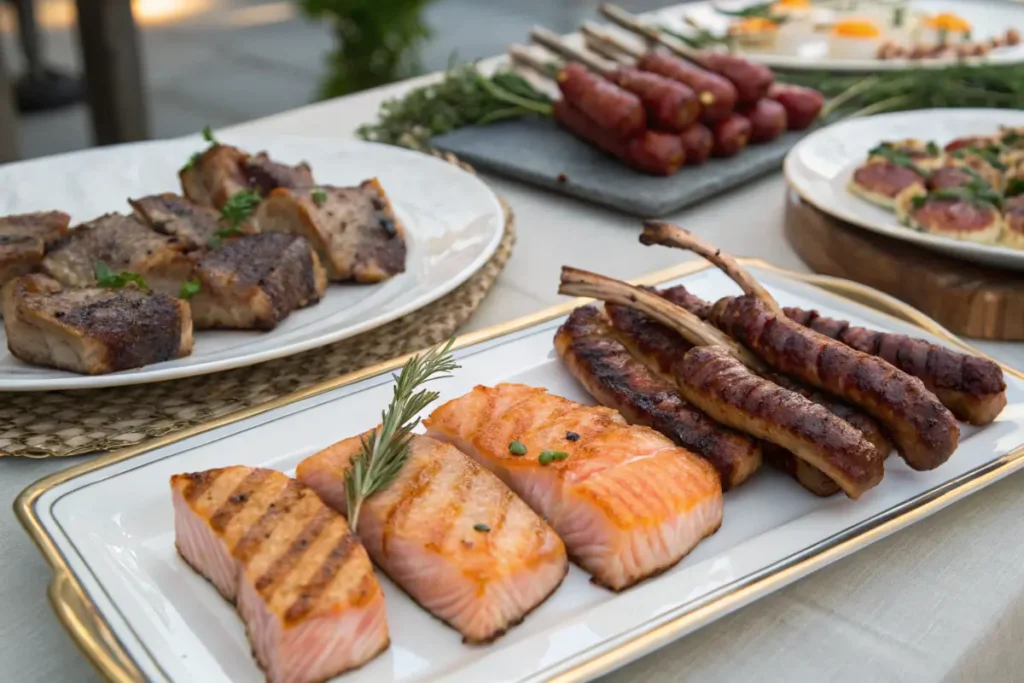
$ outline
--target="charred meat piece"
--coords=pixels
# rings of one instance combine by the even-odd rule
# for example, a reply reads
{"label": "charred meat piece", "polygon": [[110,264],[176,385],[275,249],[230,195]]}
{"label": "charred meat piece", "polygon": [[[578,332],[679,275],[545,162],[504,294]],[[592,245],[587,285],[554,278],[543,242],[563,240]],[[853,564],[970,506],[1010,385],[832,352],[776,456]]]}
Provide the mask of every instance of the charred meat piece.
{"label": "charred meat piece", "polygon": [[229,145],[213,144],[178,173],[184,195],[193,202],[201,205],[212,206],[218,209],[232,196],[240,191],[250,189],[248,176],[242,167],[250,156],[243,151]]}
{"label": "charred meat piece", "polygon": [[46,251],[67,234],[70,217],[63,212],[52,211],[8,216],[0,218],[0,286],[15,277],[36,271],[42,262]]}
{"label": "charred meat piece", "polygon": [[[207,247],[221,228],[218,212],[210,207],[196,204],[181,196],[171,193],[163,193],[129,201],[138,217],[158,233],[178,239],[186,249],[201,249]],[[251,231],[247,224],[243,224],[242,231]]]}
{"label": "charred meat piece", "polygon": [[176,238],[155,233],[135,217],[116,214],[107,214],[73,230],[47,253],[42,265],[45,272],[67,286],[90,287],[97,284],[95,273],[96,264],[101,262],[115,272],[127,271],[141,275],[152,290],[177,297],[182,283],[189,278],[192,266],[181,242]]}
{"label": "charred meat piece", "polygon": [[242,164],[242,169],[250,189],[254,190],[265,196],[275,189],[280,188],[309,188],[315,185],[310,166],[305,162],[292,166],[271,160],[265,151],[255,155],[247,158]]}
{"label": "charred meat piece", "polygon": [[[558,588],[569,569],[565,546],[552,529],[496,476],[450,444],[423,436],[413,436],[409,443],[409,456],[394,480],[386,488],[367,499],[359,515],[358,532],[372,559],[409,595],[432,614],[460,632],[468,643],[489,643],[520,622]],[[362,446],[366,434],[345,439],[300,462],[295,476],[316,491],[323,501],[338,511],[347,511],[345,475]]]}
{"label": "charred meat piece", "polygon": [[1006,388],[1002,369],[993,361],[900,334],[880,332],[852,325],[847,321],[828,318],[813,310],[788,307],[783,310],[787,317],[817,332],[865,353],[882,358],[904,372],[920,379],[957,418],[976,425],[988,424],[996,418],[1006,404]]}
{"label": "charred meat piece", "polygon": [[[480,387],[437,408],[424,423],[428,435],[450,442],[496,474],[536,512],[546,518],[564,542],[571,558],[592,575],[596,583],[618,591],[670,568],[721,526],[723,502],[719,478],[710,464],[652,429],[627,424],[620,414],[608,408],[579,405],[538,388],[517,384],[500,384],[494,387]],[[517,440],[525,449],[523,455],[510,451],[510,443]]]}
{"label": "charred meat piece", "polygon": [[190,301],[196,329],[272,329],[293,311],[318,302],[326,290],[326,276],[317,256],[305,239],[299,236],[280,234],[256,234],[234,239],[207,253],[198,261],[195,272],[199,288]]}
{"label": "charred meat piece", "polygon": [[626,345],[617,338],[604,313],[594,306],[576,308],[555,336],[555,347],[563,362],[594,398],[603,405],[619,411],[630,423],[651,427],[673,440],[677,444],[698,454],[714,466],[721,479],[723,490],[734,488],[751,476],[761,465],[761,449],[758,443],[749,437],[722,426],[685,402],[671,382],[649,370],[644,364],[632,356]]}
{"label": "charred meat piece", "polygon": [[198,573],[212,583],[226,600],[234,603],[245,626],[254,657],[270,683],[318,683],[370,661],[390,645],[383,594],[365,550],[342,517],[320,501],[314,491],[281,473],[267,469],[236,466],[171,476],[170,483],[174,513],[175,543],[180,556]]}
{"label": "charred meat piece", "polygon": [[58,282],[40,273],[11,280],[3,289],[2,304],[8,347],[13,355],[28,363],[93,375],[120,371],[189,355],[193,345],[191,316],[188,305],[183,301],[159,294],[144,292],[133,287],[114,289],[101,288],[63,289]]}
{"label": "charred meat piece", "polygon": [[380,183],[375,178],[355,187],[320,187],[308,189],[275,189],[259,206],[254,220],[262,232],[277,232],[304,236],[312,244],[332,281],[354,281],[360,283],[380,282],[404,271],[406,255],[404,232]]}

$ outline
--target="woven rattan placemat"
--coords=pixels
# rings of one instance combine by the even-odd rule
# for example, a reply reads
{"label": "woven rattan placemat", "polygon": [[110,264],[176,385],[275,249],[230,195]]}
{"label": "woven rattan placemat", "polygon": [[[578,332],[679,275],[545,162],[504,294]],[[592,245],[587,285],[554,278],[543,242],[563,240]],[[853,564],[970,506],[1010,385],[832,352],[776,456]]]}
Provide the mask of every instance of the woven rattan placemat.
{"label": "woven rattan placemat", "polygon": [[116,388],[82,391],[0,393],[0,456],[58,457],[126,447],[281,397],[289,393],[389,359],[434,345],[453,335],[467,321],[485,297],[508,260],[515,240],[514,216],[505,203],[505,233],[493,257],[465,283],[446,296],[412,314],[364,334],[328,346],[253,366],[180,380]]}

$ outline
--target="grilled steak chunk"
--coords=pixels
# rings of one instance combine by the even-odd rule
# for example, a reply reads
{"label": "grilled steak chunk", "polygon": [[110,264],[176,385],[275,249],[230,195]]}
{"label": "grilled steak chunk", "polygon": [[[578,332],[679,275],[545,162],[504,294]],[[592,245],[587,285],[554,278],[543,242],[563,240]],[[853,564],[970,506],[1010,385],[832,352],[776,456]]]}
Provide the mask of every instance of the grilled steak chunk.
{"label": "grilled steak chunk", "polygon": [[248,158],[242,165],[243,170],[250,188],[265,196],[275,189],[280,188],[311,188],[315,183],[310,167],[305,162],[292,166],[271,160],[265,152],[260,152],[254,156]]}
{"label": "grilled steak chunk", "polygon": [[[205,249],[214,239],[217,231],[221,229],[218,212],[208,206],[201,206],[173,193],[163,193],[129,201],[137,217],[158,233],[178,239],[186,249]],[[241,227],[245,231],[252,231],[246,223]]]}
{"label": "grilled steak chunk", "polygon": [[46,250],[67,233],[70,218],[67,214],[55,211],[6,216],[0,219],[0,285],[14,278],[37,270],[44,257]]}
{"label": "grilled steak chunk", "polygon": [[301,235],[307,238],[317,251],[331,281],[355,281],[361,283],[372,283],[382,281],[404,271],[406,255],[404,231],[393,212],[386,194],[378,181],[374,178],[354,188],[322,187],[306,189],[275,189],[257,209],[255,221],[262,232],[277,232]]}
{"label": "grilled steak chunk", "polygon": [[195,272],[200,288],[190,301],[197,329],[272,329],[294,310],[318,302],[326,289],[326,276],[317,256],[304,238],[286,234],[256,234],[232,240],[206,254],[199,260]]}
{"label": "grilled steak chunk", "polygon": [[175,543],[180,556],[237,608],[256,659],[270,683],[319,683],[370,660],[388,647],[389,639],[383,595],[366,552],[343,518],[323,504],[311,489],[274,470],[236,466],[171,476],[170,482],[175,518]]}
{"label": "grilled steak chunk", "polygon": [[103,262],[113,271],[128,271],[142,275],[151,289],[177,297],[182,283],[189,278],[193,266],[178,238],[156,234],[134,217],[117,214],[107,214],[73,230],[43,258],[43,271],[68,286],[87,287],[96,286],[95,268],[97,263]]}
{"label": "grilled steak chunk", "polygon": [[57,281],[36,273],[13,280],[5,286],[1,296],[8,347],[15,357],[32,364],[58,368],[84,374],[105,374],[190,355],[193,344],[191,315],[187,303],[161,294],[149,293],[130,287],[119,289],[96,288],[63,289]]}
{"label": "grilled steak chunk", "polygon": [[249,189],[248,180],[242,166],[248,158],[248,154],[232,146],[214,144],[178,173],[184,195],[197,204],[211,206],[219,209],[230,197],[240,191]]}

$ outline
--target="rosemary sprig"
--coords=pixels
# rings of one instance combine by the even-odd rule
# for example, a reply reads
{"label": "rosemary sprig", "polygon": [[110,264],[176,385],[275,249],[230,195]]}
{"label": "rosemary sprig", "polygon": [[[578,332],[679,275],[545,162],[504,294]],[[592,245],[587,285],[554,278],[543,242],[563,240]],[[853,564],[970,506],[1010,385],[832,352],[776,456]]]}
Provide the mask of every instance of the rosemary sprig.
{"label": "rosemary sprig", "polygon": [[408,456],[412,430],[419,424],[418,414],[439,396],[438,392],[418,388],[425,383],[450,376],[451,372],[460,367],[454,360],[451,351],[454,338],[444,344],[409,360],[395,379],[392,399],[387,409],[382,412],[381,427],[362,438],[361,451],[351,458],[345,477],[348,519],[351,529],[356,530],[361,506],[368,496],[387,487],[399,473]]}

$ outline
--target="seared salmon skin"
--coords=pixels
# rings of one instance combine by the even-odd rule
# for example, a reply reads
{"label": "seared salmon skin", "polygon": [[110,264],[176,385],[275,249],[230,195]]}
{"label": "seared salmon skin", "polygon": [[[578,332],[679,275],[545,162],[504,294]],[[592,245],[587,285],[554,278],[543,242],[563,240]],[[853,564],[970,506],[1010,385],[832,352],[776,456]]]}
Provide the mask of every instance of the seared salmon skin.
{"label": "seared salmon skin", "polygon": [[619,413],[608,408],[584,406],[533,387],[516,384],[500,384],[495,387],[480,387],[441,406],[424,422],[430,435],[450,442],[496,474],[532,508],[547,519],[565,543],[571,558],[592,575],[595,582],[618,591],[671,567],[720,526],[724,507],[719,477],[709,463],[650,428],[628,425]]}
{"label": "seared salmon skin", "polygon": [[[408,457],[394,482],[365,500],[359,514],[358,533],[375,563],[419,604],[462,634],[466,643],[490,642],[518,623],[559,586],[568,569],[566,549],[553,530],[495,476],[450,444],[422,436],[413,436]],[[296,477],[317,492],[328,505],[340,511],[346,511],[345,473],[361,446],[359,435],[335,444],[299,463]]]}
{"label": "seared salmon skin", "polygon": [[270,683],[311,683],[325,680],[369,661],[389,646],[384,597],[365,549],[351,532],[345,519],[320,501],[311,489],[274,470],[238,466],[171,476],[177,550],[186,562],[214,585],[224,598],[236,604],[255,657]]}

